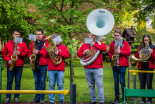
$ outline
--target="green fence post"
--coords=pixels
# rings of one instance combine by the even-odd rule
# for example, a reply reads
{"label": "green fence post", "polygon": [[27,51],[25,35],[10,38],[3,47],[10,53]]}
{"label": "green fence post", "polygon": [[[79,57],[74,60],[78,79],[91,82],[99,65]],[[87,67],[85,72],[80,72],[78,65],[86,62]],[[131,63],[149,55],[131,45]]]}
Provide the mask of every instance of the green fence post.
{"label": "green fence post", "polygon": [[[1,50],[0,53],[0,90],[2,90],[2,63]],[[0,104],[2,104],[2,94],[0,94]]]}

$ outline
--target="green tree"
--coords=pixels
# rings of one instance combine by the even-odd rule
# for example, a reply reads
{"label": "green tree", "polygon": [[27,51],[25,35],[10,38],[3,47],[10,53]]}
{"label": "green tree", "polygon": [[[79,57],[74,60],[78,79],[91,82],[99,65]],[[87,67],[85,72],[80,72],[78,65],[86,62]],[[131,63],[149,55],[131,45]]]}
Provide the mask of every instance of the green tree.
{"label": "green tree", "polygon": [[37,6],[39,11],[37,12],[40,19],[37,21],[39,25],[37,25],[48,33],[46,34],[56,33],[60,33],[64,41],[64,45],[65,43],[69,49],[71,55],[70,59],[71,65],[71,83],[73,83],[73,61],[72,63],[73,55],[77,54],[76,53],[76,48],[73,48],[73,46],[75,46],[80,47],[76,44],[80,42],[81,42],[82,38],[86,36],[81,35],[84,33],[88,34],[88,31],[86,27],[86,18],[87,16],[90,12],[91,11],[98,8],[103,8],[103,6],[105,10],[107,8],[110,6],[111,8],[115,8],[115,3],[104,0],[68,0],[41,0],[37,1],[37,5],[35,1],[32,3],[36,8]]}
{"label": "green tree", "polygon": [[29,31],[33,29],[34,27],[29,23],[28,19],[32,17],[32,15],[31,14],[27,12],[27,7],[24,3],[23,0],[1,0],[0,3],[0,29],[1,39],[6,40],[7,40],[7,41],[11,39],[11,34],[12,34],[11,32],[15,29],[21,30],[20,31],[22,36],[24,36],[28,35]]}

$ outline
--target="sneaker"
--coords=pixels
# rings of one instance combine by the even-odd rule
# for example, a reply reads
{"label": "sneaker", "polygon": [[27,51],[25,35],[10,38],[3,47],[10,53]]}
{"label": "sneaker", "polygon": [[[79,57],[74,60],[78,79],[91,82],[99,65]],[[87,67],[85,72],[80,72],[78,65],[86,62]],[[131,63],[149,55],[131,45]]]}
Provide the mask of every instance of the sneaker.
{"label": "sneaker", "polygon": [[49,104],[53,104],[55,103],[49,102]]}
{"label": "sneaker", "polygon": [[15,103],[19,103],[19,98],[15,98],[14,101],[15,99]]}
{"label": "sneaker", "polygon": [[138,103],[142,104],[146,104],[145,103],[144,101],[142,101]]}
{"label": "sneaker", "polygon": [[119,100],[115,99],[116,100],[111,103],[113,104],[119,104]]}
{"label": "sneaker", "polygon": [[96,104],[96,102],[90,102],[92,103],[88,103],[91,104]]}
{"label": "sneaker", "polygon": [[145,104],[151,104],[151,102],[149,101]]}
{"label": "sneaker", "polygon": [[101,104],[105,104],[103,103],[98,103]]}
{"label": "sneaker", "polygon": [[40,100],[38,99],[34,99],[30,104],[40,103]]}
{"label": "sneaker", "polygon": [[40,102],[40,104],[44,104],[44,99],[41,99]]}
{"label": "sneaker", "polygon": [[6,98],[6,99],[4,103],[6,104],[10,102],[10,98]]}

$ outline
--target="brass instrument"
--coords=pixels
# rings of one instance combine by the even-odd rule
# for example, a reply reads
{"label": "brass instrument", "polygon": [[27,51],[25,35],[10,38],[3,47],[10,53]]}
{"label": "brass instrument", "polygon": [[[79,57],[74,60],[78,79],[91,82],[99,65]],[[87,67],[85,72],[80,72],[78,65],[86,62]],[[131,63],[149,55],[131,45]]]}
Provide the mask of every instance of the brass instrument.
{"label": "brass instrument", "polygon": [[[44,46],[49,55],[52,60],[54,64],[58,65],[59,64],[62,62],[62,58],[59,56],[55,55],[55,52],[59,51],[58,50],[52,39],[52,36],[49,36],[43,40],[47,40],[48,41],[44,43]],[[45,43],[46,45],[46,43],[50,44],[46,47]]]}
{"label": "brass instrument", "polygon": [[112,57],[112,61],[111,59],[112,63],[112,66],[115,67],[117,63],[117,53],[115,51],[117,50],[118,46],[119,45],[115,46],[114,47],[114,55]]}
{"label": "brass instrument", "polygon": [[15,53],[16,50],[17,52],[17,43],[15,43],[14,46],[14,51],[12,57],[11,55],[12,64],[10,66],[9,70],[12,71],[13,71],[13,70],[15,63],[15,62],[18,58],[18,57]]}
{"label": "brass instrument", "polygon": [[[34,54],[33,53],[30,57],[32,69],[34,72],[35,68],[35,65],[36,55]],[[33,50],[35,50],[35,40],[33,43]]]}
{"label": "brass instrument", "polygon": [[139,55],[140,59],[136,58],[134,54],[133,53],[130,57],[130,63],[133,64],[136,62],[145,61],[146,61],[150,58],[151,54],[148,47],[147,47],[144,49],[139,50]]}

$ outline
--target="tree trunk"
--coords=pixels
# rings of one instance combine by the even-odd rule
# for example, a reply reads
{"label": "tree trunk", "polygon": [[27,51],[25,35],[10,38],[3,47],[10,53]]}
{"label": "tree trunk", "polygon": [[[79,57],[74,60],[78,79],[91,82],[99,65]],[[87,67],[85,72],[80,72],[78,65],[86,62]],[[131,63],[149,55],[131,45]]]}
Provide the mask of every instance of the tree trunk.
{"label": "tree trunk", "polygon": [[[70,84],[73,84],[73,79],[74,73],[73,64],[73,60],[72,53],[71,51],[70,60]],[[71,33],[69,33],[69,37],[71,41],[72,40]]]}

